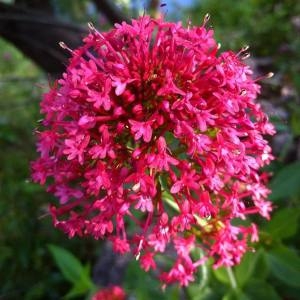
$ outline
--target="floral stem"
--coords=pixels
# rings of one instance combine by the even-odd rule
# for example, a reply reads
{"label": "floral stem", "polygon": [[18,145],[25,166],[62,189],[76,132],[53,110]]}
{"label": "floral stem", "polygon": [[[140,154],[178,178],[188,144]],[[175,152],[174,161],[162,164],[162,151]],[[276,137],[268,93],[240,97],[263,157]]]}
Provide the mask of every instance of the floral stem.
{"label": "floral stem", "polygon": [[236,279],[233,272],[231,267],[226,267],[227,272],[231,285],[232,289],[235,290],[237,289],[237,284]]}
{"label": "floral stem", "polygon": [[165,192],[163,192],[163,199],[169,206],[175,210],[175,211],[180,212],[180,209],[178,205],[173,199],[169,193]]}
{"label": "floral stem", "polygon": [[[201,277],[201,282],[199,286],[200,291],[201,290],[205,288],[204,287],[207,285],[208,281],[208,270],[206,262],[204,263],[203,263],[200,267],[202,278]],[[202,259],[204,256],[203,250],[199,248],[200,255],[200,259]]]}

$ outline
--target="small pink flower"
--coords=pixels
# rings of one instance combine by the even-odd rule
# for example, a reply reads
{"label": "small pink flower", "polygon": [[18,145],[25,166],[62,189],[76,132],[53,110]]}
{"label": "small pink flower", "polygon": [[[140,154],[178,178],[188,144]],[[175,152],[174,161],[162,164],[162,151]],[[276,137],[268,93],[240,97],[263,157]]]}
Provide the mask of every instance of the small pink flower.
{"label": "small pink flower", "polygon": [[157,147],[157,152],[159,153],[155,153],[147,154],[145,157],[149,166],[149,167],[157,169],[159,171],[165,170],[168,171],[170,170],[170,165],[177,165],[179,161],[167,153],[166,143],[164,138],[160,136],[156,143]]}
{"label": "small pink flower", "polygon": [[126,239],[121,239],[118,237],[114,237],[110,240],[112,240],[113,246],[113,250],[117,253],[123,254],[130,251],[130,247]]}
{"label": "small pink flower", "polygon": [[135,204],[135,208],[141,210],[143,212],[147,212],[145,211],[152,212],[153,212],[153,203],[151,198],[150,197],[141,195],[138,199],[138,201],[136,205]]}
{"label": "small pink flower", "polygon": [[180,237],[176,239],[174,239],[174,247],[176,250],[179,256],[184,257],[189,257],[189,254],[194,247],[195,243],[195,236],[191,235],[191,236],[186,238],[184,237]]}
{"label": "small pink flower", "polygon": [[74,138],[68,139],[65,140],[65,144],[66,148],[63,151],[63,153],[68,155],[67,158],[69,160],[73,160],[74,158],[78,158],[78,162],[83,165],[83,158],[84,152],[89,142],[91,136],[80,134],[75,136],[75,140]]}
{"label": "small pink flower", "polygon": [[170,190],[171,193],[174,194],[178,193],[185,187],[188,189],[194,190],[198,190],[200,186],[199,187],[198,179],[199,179],[197,175],[195,170],[186,169],[188,170],[184,170],[183,174],[181,175],[181,179],[180,179],[173,184]]}
{"label": "small pink flower", "polygon": [[150,123],[151,122],[140,122],[133,120],[129,120],[129,122],[131,126],[131,130],[134,134],[134,139],[137,140],[143,137],[143,140],[148,143],[151,139],[152,135],[152,129]]}
{"label": "small pink flower", "polygon": [[140,259],[141,266],[145,271],[149,271],[152,267],[152,269],[156,269],[156,264],[154,260],[154,254],[152,253],[145,253]]}
{"label": "small pink flower", "polygon": [[95,117],[90,116],[86,115],[83,116],[79,119],[78,124],[79,126],[85,129],[93,128],[95,126],[96,120],[95,122]]}
{"label": "small pink flower", "polygon": [[162,280],[168,284],[170,284],[178,281],[181,286],[188,286],[193,280],[194,282],[194,275],[195,269],[192,264],[191,262],[188,262],[182,259],[178,259],[175,264],[172,268],[168,273],[163,273],[161,277],[162,277]]}
{"label": "small pink flower", "polygon": [[37,144],[37,151],[40,152],[42,158],[43,157],[49,157],[50,154],[51,156],[51,151],[53,150],[56,145],[56,141],[57,139],[58,133],[50,130],[46,130],[46,131],[40,133],[39,136],[39,140]]}

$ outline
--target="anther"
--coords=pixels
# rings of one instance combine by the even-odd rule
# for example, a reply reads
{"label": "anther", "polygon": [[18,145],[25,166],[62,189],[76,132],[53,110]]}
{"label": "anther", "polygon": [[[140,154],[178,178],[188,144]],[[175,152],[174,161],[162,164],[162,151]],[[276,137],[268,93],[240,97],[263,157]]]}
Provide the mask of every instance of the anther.
{"label": "anther", "polygon": [[205,26],[210,19],[210,14],[206,13],[203,19],[203,26]]}
{"label": "anther", "polygon": [[273,77],[274,75],[274,73],[272,72],[270,72],[265,75],[259,77],[255,79],[255,82],[266,79],[269,79]]}
{"label": "anther", "polygon": [[245,60],[249,58],[250,57],[250,53],[246,53],[240,58],[243,60]]}
{"label": "anther", "polygon": [[67,50],[72,53],[74,51],[68,47],[63,41],[60,41],[59,44],[59,46],[63,49]]}
{"label": "anther", "polygon": [[88,28],[94,33],[97,31],[93,24],[94,23],[88,22]]}
{"label": "anther", "polygon": [[248,50],[249,50],[250,46],[249,45],[244,45],[237,54],[237,56],[243,55],[247,55],[249,54],[245,52]]}
{"label": "anther", "polygon": [[97,30],[93,24],[94,23],[88,22],[88,26],[91,31],[93,34],[97,34],[99,36],[103,39],[105,39],[103,35]]}
{"label": "anther", "polygon": [[189,19],[187,22],[187,26],[188,24],[187,28],[189,31],[192,24],[192,21]]}
{"label": "anther", "polygon": [[248,45],[246,45],[242,47],[241,52],[245,52],[251,47]]}
{"label": "anther", "polygon": [[39,218],[36,219],[40,220],[48,216],[50,216],[50,213],[48,212],[44,214],[37,217]]}
{"label": "anther", "polygon": [[141,252],[143,245],[144,240],[140,240],[139,245],[137,251],[138,252],[136,256],[135,257],[137,261],[139,260],[141,253]]}

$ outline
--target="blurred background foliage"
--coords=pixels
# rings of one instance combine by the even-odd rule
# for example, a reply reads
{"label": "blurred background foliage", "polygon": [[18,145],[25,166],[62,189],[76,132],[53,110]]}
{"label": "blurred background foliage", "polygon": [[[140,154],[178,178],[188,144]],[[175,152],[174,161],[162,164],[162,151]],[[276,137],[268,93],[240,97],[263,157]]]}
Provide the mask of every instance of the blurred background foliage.
{"label": "blurred background foliage", "polygon": [[[129,299],[187,299],[200,300],[221,299],[225,300],[238,299],[277,299],[298,300],[300,293],[299,222],[300,216],[300,12],[300,2],[292,0],[234,0],[164,1],[165,6],[160,8],[159,1],[124,1],[52,0],[48,1],[28,0],[10,1],[0,1],[0,203],[0,299],[53,299],[70,298],[83,299],[90,296],[97,288],[119,283],[126,291]],[[256,246],[255,252],[249,252],[240,265],[233,268],[232,274],[236,282],[232,282],[232,276],[224,269],[212,270],[210,262],[199,269],[199,275],[194,284],[184,290],[173,286],[162,292],[154,273],[144,273],[131,257],[119,257],[112,254],[110,246],[100,241],[71,239],[54,229],[47,213],[47,203],[56,200],[30,181],[29,163],[35,157],[34,132],[39,120],[39,100],[64,64],[60,56],[53,57],[58,61],[56,70],[47,69],[47,56],[39,57],[42,51],[35,51],[35,44],[29,42],[29,50],[25,51],[16,41],[18,34],[26,41],[25,37],[35,37],[31,27],[17,26],[24,16],[33,12],[42,19],[45,13],[58,21],[69,22],[85,30],[87,21],[93,21],[95,25],[103,30],[110,28],[113,22],[142,14],[145,9],[155,15],[160,11],[170,20],[190,20],[195,24],[201,24],[205,13],[209,12],[212,17],[210,24],[214,28],[217,40],[222,43],[222,48],[237,51],[246,44],[250,44],[252,57],[248,61],[253,67],[257,77],[272,71],[276,75],[271,79],[262,81],[263,88],[260,100],[279,132],[271,141],[277,159],[268,169],[273,175],[270,185],[273,191],[270,197],[275,207],[273,217],[269,223],[261,221],[260,241]],[[53,37],[58,41],[66,39],[68,32],[59,31]],[[39,27],[47,34],[47,28]],[[54,50],[58,44],[52,44]]]}

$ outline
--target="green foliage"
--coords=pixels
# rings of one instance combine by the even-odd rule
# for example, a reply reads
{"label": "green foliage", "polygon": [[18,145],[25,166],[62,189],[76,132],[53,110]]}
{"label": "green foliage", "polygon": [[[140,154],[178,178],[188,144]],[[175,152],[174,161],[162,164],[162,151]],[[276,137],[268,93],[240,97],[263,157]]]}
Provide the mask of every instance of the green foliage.
{"label": "green foliage", "polygon": [[244,293],[238,290],[231,290],[227,292],[222,298],[222,300],[249,300],[252,298],[250,298]]}
{"label": "green foliage", "polygon": [[273,275],[286,284],[293,287],[300,287],[300,259],[296,252],[282,245],[275,248],[268,252],[268,259],[270,266]]}
{"label": "green foliage", "polygon": [[230,285],[230,278],[229,280],[228,274],[225,267],[220,267],[220,268],[213,270],[213,272],[215,276],[217,279],[218,280],[223,283],[227,285]]}
{"label": "green foliage", "polygon": [[270,189],[272,190],[272,194],[270,195],[270,199],[274,201],[284,198],[286,199],[288,198],[295,197],[299,196],[300,190],[300,184],[299,186],[300,178],[300,162],[298,161],[291,164],[284,166],[273,178],[270,184]]}
{"label": "green foliage", "polygon": [[[242,263],[236,266],[234,271],[238,286],[243,287],[245,286],[254,275],[254,274],[265,273],[266,264],[264,267],[261,263],[263,262],[264,252],[265,251],[261,250],[256,253],[250,252],[249,252],[244,256],[243,261]],[[258,268],[260,268],[260,272],[258,272]]]}
{"label": "green foliage", "polygon": [[269,284],[264,281],[257,279],[251,279],[247,285],[245,292],[247,294],[249,299],[262,300],[268,299],[273,300],[278,300],[282,299],[277,293],[275,289]]}
{"label": "green foliage", "polygon": [[60,247],[53,245],[48,245],[49,249],[56,263],[64,277],[68,281],[74,286],[72,288],[64,298],[69,299],[87,294],[90,291],[95,291],[96,288],[91,280],[90,269],[89,265],[84,266],[72,253]]}
{"label": "green foliage", "polygon": [[276,212],[272,218],[270,222],[269,221],[263,229],[265,231],[275,239],[280,240],[289,238],[295,235],[297,231],[299,223],[300,212],[300,208],[285,208]]}
{"label": "green foliage", "polygon": [[220,290],[216,290],[215,288],[205,287],[202,291],[202,289],[200,290],[197,285],[192,285],[188,287],[188,292],[190,299],[197,300],[219,300],[221,296],[222,298],[222,293],[220,293]]}
{"label": "green foliage", "polygon": [[[224,291],[222,299],[246,299],[256,299],[260,300],[267,299],[272,299],[276,300],[281,298],[276,290],[268,281],[274,276],[285,284],[294,287],[300,287],[299,279],[300,277],[300,258],[295,252],[286,247],[281,245],[269,250],[261,248],[254,253],[247,253],[240,264],[232,268],[234,280],[236,280],[236,288],[233,284],[227,272],[226,268],[220,268],[213,271],[214,277],[210,279],[211,288],[205,287],[205,293],[195,299],[203,300],[210,299],[220,299],[216,294],[215,296],[212,287],[216,285],[215,280],[227,287]],[[196,287],[190,287],[192,295],[196,294]]]}

